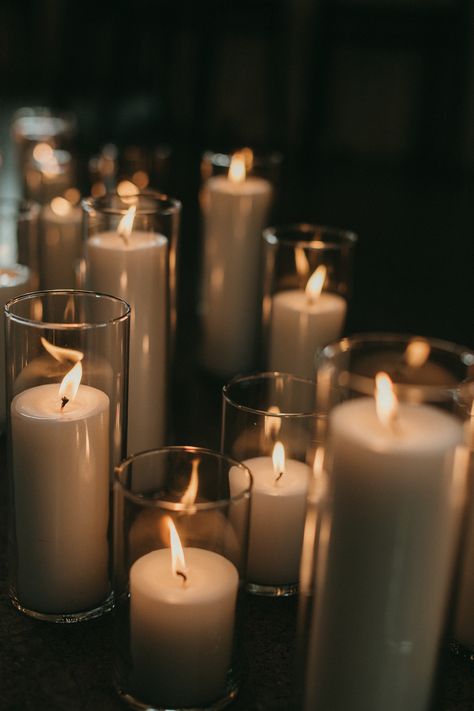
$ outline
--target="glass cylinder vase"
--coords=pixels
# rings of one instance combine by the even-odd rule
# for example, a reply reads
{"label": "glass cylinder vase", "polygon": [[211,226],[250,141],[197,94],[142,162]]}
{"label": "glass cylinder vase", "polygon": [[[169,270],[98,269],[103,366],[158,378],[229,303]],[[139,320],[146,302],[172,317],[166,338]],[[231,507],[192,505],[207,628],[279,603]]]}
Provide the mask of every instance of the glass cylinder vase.
{"label": "glass cylinder vase", "polygon": [[22,199],[5,197],[0,199],[0,264],[7,266],[16,263],[29,267],[30,272],[31,288],[38,288],[39,260],[39,228],[40,204]]}
{"label": "glass cylinder vase", "polygon": [[138,454],[123,462],[116,470],[115,491],[114,587],[116,598],[116,641],[115,682],[122,699],[135,709],[222,709],[236,697],[239,680],[239,638],[241,630],[241,603],[246,557],[251,476],[247,468],[238,462],[208,450],[192,447],[170,447]]}
{"label": "glass cylinder vase", "polygon": [[49,144],[39,143],[33,148],[31,156],[25,164],[23,177],[24,183],[24,193],[27,199],[35,201],[43,205],[50,203],[52,199],[60,195],[75,184],[75,169],[72,156],[68,151],[52,148]]}
{"label": "glass cylinder vase", "polygon": [[325,453],[312,477],[301,566],[299,641],[302,709],[329,708],[335,711],[425,710],[430,707],[433,679],[459,543],[465,501],[469,453],[465,443],[465,421],[471,405],[466,402],[465,380],[473,375],[474,354],[467,349],[431,339],[389,334],[368,334],[345,339],[322,350],[317,362],[318,410],[328,418]]}
{"label": "glass cylinder vase", "polygon": [[303,533],[307,491],[318,434],[315,407],[315,385],[313,381],[282,373],[262,373],[251,376],[237,377],[224,387],[221,444],[221,450],[241,461],[250,469],[254,480],[252,500],[248,562],[247,587],[251,593],[272,596],[290,595],[297,592],[299,564]]}
{"label": "glass cylinder vase", "polygon": [[128,453],[132,453],[161,446],[165,443],[167,431],[167,389],[170,355],[173,351],[176,322],[176,291],[178,240],[181,202],[152,191],[128,195],[109,194],[98,199],[90,198],[84,201],[86,241],[85,248],[86,283],[88,287],[118,296],[126,300],[131,307]]}
{"label": "glass cylinder vase", "polygon": [[352,232],[329,227],[307,224],[297,224],[267,228],[263,233],[264,252],[263,257],[263,299],[262,308],[265,363],[268,369],[292,373],[309,378],[314,378],[314,360],[316,352],[322,347],[340,338],[344,327],[351,286],[353,252],[358,237]]}
{"label": "glass cylinder vase", "polygon": [[10,546],[10,597],[16,609],[39,619],[55,622],[75,622],[98,616],[111,607],[112,600],[109,570],[109,551],[110,487],[113,468],[124,456],[126,445],[126,412],[128,373],[129,305],[120,299],[91,292],[71,291],[31,292],[11,300],[5,307],[7,364],[7,412],[9,419],[9,465],[11,485]]}

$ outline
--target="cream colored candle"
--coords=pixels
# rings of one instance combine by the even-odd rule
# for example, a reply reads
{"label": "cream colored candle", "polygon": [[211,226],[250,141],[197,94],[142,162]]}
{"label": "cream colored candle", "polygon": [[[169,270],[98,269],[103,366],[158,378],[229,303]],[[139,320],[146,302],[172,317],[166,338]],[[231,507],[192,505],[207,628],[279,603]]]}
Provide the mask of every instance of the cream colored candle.
{"label": "cream colored candle", "polygon": [[82,238],[81,234],[82,218],[82,212],[80,208],[73,205],[65,197],[55,197],[50,204],[44,206],[41,215],[40,271],[40,283],[42,289],[71,289],[76,288],[76,265],[82,254]]}

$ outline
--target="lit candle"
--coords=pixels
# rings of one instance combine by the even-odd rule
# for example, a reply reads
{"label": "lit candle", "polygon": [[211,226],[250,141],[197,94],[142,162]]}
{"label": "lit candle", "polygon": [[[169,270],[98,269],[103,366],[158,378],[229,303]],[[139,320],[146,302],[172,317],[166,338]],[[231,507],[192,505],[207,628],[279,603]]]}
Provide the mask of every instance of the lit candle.
{"label": "lit candle", "polygon": [[60,195],[71,186],[73,178],[72,163],[71,155],[66,151],[54,149],[47,143],[38,143],[33,150],[32,158],[25,171],[25,193],[27,198],[43,204],[49,203],[54,197]]}
{"label": "lit candle", "polygon": [[272,196],[272,187],[268,181],[261,178],[246,176],[245,156],[244,152],[233,155],[228,176],[215,176],[206,181],[202,194],[202,207],[204,219],[203,247],[204,251],[200,309],[202,326],[202,339],[201,358],[203,365],[211,371],[226,375],[249,369],[254,363],[258,321],[259,317],[259,277],[261,232],[265,224]]}
{"label": "lit candle", "polygon": [[132,205],[120,222],[116,232],[103,232],[90,237],[86,247],[87,273],[91,289],[123,298],[131,307],[128,426],[128,452],[142,451],[163,445],[166,426],[166,400],[168,305],[167,297],[168,241],[162,234],[133,230],[136,206]]}
{"label": "lit candle", "polygon": [[314,360],[316,351],[321,347],[339,338],[343,328],[346,311],[346,300],[340,296],[323,290],[326,274],[326,266],[320,265],[308,280],[305,290],[299,289],[280,291],[273,296],[271,317],[269,351],[269,366],[271,370],[291,373],[310,378],[314,378]]}
{"label": "lit candle", "polygon": [[467,458],[464,448],[462,426],[455,417],[430,405],[399,404],[387,374],[379,373],[376,379],[376,402],[371,396],[353,399],[336,406],[330,414],[328,438],[330,531],[325,534],[327,550],[321,552],[326,561],[317,579],[307,661],[304,710],[329,708],[334,711],[371,709],[425,711],[428,707],[437,650],[443,626],[450,580],[452,574],[464,494]]}
{"label": "lit candle", "polygon": [[173,523],[170,518],[171,556],[169,549],[155,550],[138,559],[132,566],[130,572],[130,630],[132,665],[132,685],[137,698],[143,702],[168,708],[203,707],[225,696],[227,673],[231,666],[235,611],[239,577],[236,567],[223,556],[208,550],[190,547],[183,550]]}
{"label": "lit candle", "polygon": [[58,289],[65,288],[72,289],[76,287],[76,265],[82,254],[82,238],[81,234],[82,212],[80,208],[73,203],[77,202],[79,195],[76,190],[70,189],[63,198],[59,196],[52,199],[51,203],[43,208],[41,216],[40,276],[41,289]]}
{"label": "lit candle", "polygon": [[253,486],[252,490],[247,577],[250,583],[266,586],[291,585],[297,583],[306,508],[306,495],[311,471],[307,464],[291,459],[286,459],[284,447],[281,442],[275,442],[272,457],[257,457],[248,459],[243,462],[251,471],[253,478]]}
{"label": "lit candle", "polygon": [[14,398],[11,405],[12,428],[13,490],[17,552],[17,594],[20,604],[27,609],[46,614],[73,613],[91,609],[101,604],[109,593],[108,570],[109,554],[107,536],[109,513],[109,399],[105,393],[95,388],[80,384],[82,353],[65,349],[70,363],[75,353],[77,362],[64,378],[60,387],[56,384],[42,385],[23,391]]}

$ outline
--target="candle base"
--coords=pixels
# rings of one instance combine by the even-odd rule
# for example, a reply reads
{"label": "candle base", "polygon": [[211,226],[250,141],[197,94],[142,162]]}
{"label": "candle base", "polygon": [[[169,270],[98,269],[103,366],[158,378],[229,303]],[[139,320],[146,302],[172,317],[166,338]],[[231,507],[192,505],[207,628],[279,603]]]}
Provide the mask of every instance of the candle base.
{"label": "candle base", "polygon": [[223,697],[204,707],[198,707],[194,706],[185,708],[180,706],[152,704],[144,702],[125,690],[118,684],[116,684],[116,689],[121,700],[131,708],[140,711],[218,711],[225,708],[235,700],[237,696],[239,688],[234,679],[230,679],[226,693]]}
{"label": "candle base", "polygon": [[287,597],[292,596],[298,593],[298,584],[296,583],[277,585],[265,585],[254,583],[247,583],[246,588],[247,592],[256,595],[271,597]]}
{"label": "candle base", "polygon": [[85,611],[62,613],[44,613],[33,610],[26,607],[19,601],[14,590],[10,590],[10,599],[14,608],[25,615],[37,620],[59,624],[69,624],[88,621],[99,617],[111,611],[114,607],[114,597],[112,591],[109,595],[100,605]]}

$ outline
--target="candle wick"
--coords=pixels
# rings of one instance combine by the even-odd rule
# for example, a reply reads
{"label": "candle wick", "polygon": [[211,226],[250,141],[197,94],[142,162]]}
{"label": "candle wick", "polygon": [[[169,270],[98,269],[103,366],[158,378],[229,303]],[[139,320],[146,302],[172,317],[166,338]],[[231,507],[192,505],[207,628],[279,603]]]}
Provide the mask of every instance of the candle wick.
{"label": "candle wick", "polygon": [[183,586],[185,586],[187,582],[187,577],[185,573],[183,571],[177,570],[176,573],[178,576],[182,577],[183,581]]}
{"label": "candle wick", "polygon": [[281,472],[280,470],[280,472],[276,478],[274,483],[276,484],[280,480],[284,473],[283,469]]}
{"label": "candle wick", "polygon": [[69,398],[68,398],[64,396],[61,399],[61,411],[69,401]]}

